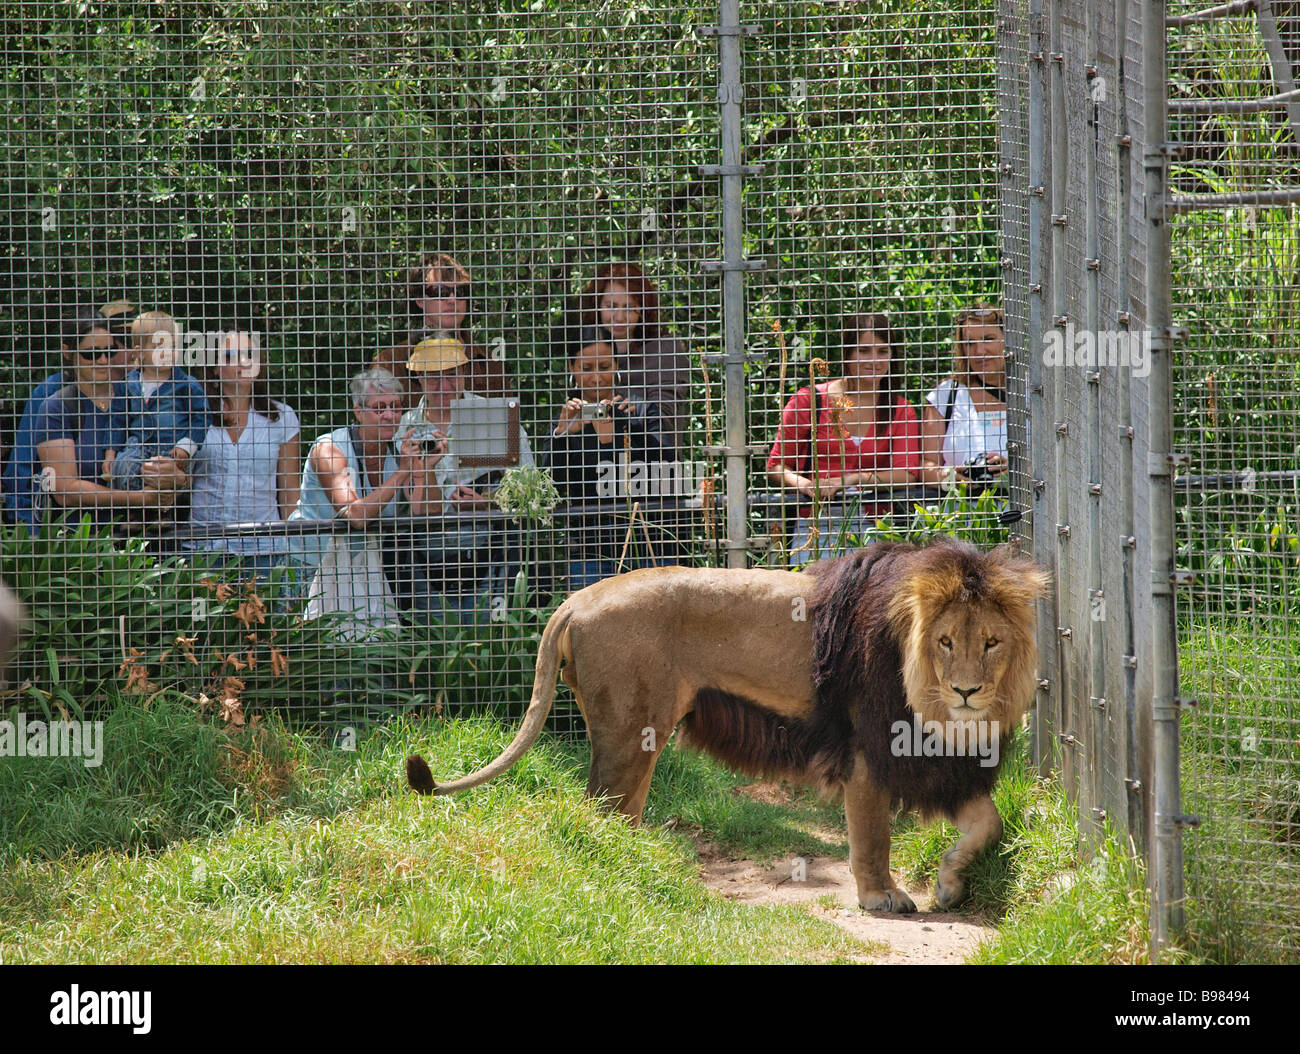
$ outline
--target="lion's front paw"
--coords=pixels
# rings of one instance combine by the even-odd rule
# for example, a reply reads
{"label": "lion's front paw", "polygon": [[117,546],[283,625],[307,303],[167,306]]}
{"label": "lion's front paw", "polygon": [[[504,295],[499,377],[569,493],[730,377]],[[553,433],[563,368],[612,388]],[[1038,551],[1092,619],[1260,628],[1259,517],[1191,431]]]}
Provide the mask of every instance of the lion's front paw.
{"label": "lion's front paw", "polygon": [[935,907],[942,912],[958,906],[967,896],[967,886],[961,875],[957,849],[955,847],[948,850],[943,856],[935,884]]}
{"label": "lion's front paw", "polygon": [[960,877],[954,876],[945,877],[941,874],[936,880],[935,887],[935,902],[939,911],[947,911],[959,905],[966,897],[967,892],[965,883]]}
{"label": "lion's front paw", "polygon": [[872,891],[859,895],[859,901],[860,907],[869,911],[877,911],[895,913],[914,913],[916,909],[915,904],[908,894],[897,888],[886,890]]}

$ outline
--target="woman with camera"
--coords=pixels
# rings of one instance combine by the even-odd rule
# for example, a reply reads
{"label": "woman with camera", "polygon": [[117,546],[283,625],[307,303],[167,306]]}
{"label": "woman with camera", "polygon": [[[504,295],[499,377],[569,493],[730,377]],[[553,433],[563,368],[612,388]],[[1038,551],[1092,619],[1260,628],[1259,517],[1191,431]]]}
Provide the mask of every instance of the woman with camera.
{"label": "woman with camera", "polygon": [[394,444],[405,389],[387,370],[375,366],[354,376],[351,386],[353,422],[316,439],[309,451],[304,468],[298,502],[289,520],[327,523],[339,521],[355,530],[301,535],[298,558],[311,578],[304,618],[309,619],[334,612],[348,613],[339,630],[346,637],[365,636],[372,628],[393,626],[396,607],[386,575],[378,535],[372,530],[381,519],[394,517],[403,498],[417,515],[437,505],[432,479],[440,454],[424,452],[412,437]]}
{"label": "woman with camera", "polygon": [[952,478],[974,482],[996,480],[1007,471],[1007,413],[1005,383],[1005,345],[1002,310],[984,305],[959,310],[955,319],[955,373],[927,394],[923,420],[923,460],[926,483],[941,483]]}
{"label": "woman with camera", "polygon": [[[659,409],[654,403],[633,400],[618,390],[619,364],[610,332],[600,327],[587,326],[567,333],[566,356],[575,391],[561,406],[551,438],[549,469],[562,499],[588,506],[588,513],[569,534],[583,537],[569,563],[570,587],[576,590],[617,572],[629,524],[625,516],[599,508],[599,503],[617,504],[620,514],[660,462],[671,455]],[[629,554],[642,550],[642,529],[634,524],[636,545],[627,547]]]}

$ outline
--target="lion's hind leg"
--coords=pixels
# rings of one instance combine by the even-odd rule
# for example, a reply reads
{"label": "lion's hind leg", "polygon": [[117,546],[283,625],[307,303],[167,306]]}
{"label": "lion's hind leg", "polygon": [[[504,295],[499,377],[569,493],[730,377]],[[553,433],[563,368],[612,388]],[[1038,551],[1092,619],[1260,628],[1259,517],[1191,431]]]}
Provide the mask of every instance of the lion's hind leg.
{"label": "lion's hind leg", "polygon": [[850,778],[844,783],[844,797],[849,836],[851,864],[857,888],[859,904],[864,910],[902,913],[916,912],[915,904],[910,896],[896,885],[889,868],[890,834],[890,794],[872,780],[863,759],[858,757]]}
{"label": "lion's hind leg", "polygon": [[591,742],[591,760],[587,790],[587,795],[605,800],[608,805],[627,815],[635,825],[640,823],[656,761],[673,732],[676,722],[667,714],[653,715],[648,701],[651,691],[624,685],[619,687],[620,705],[613,705],[608,689],[584,700],[588,731]]}
{"label": "lion's hind leg", "polygon": [[989,795],[982,795],[965,803],[957,810],[954,821],[963,836],[943,855],[935,887],[935,901],[939,910],[949,910],[965,899],[967,889],[962,873],[972,860],[987,846],[999,840],[1003,831],[1003,823]]}

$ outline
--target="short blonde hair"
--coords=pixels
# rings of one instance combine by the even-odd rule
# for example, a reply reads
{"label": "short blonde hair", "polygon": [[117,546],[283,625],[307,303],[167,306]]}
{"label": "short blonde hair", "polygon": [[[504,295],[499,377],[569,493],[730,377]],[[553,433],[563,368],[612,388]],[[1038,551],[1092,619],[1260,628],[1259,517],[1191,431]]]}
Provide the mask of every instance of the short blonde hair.
{"label": "short blonde hair", "polygon": [[[179,341],[179,332],[175,320],[167,313],[160,311],[149,311],[141,314],[131,323],[130,332],[136,349],[142,351],[162,347],[169,347],[174,350]],[[164,339],[163,335],[170,339]]]}

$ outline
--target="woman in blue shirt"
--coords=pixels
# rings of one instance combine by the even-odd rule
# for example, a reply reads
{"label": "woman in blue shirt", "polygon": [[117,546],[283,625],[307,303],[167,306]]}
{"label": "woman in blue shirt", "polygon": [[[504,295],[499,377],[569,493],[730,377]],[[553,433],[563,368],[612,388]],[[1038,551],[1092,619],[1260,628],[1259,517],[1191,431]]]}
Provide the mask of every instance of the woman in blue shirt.
{"label": "woman in blue shirt", "polygon": [[19,513],[31,526],[39,524],[47,507],[55,511],[85,509],[100,524],[132,508],[171,506],[175,502],[175,488],[184,482],[184,473],[168,458],[151,459],[142,472],[147,486],[137,491],[118,490],[98,482],[107,450],[120,447],[124,439],[125,403],[121,386],[114,383],[114,343],[106,320],[97,310],[83,309],[70,321],[65,344],[73,355],[72,368],[64,374],[68,382],[42,403],[33,416],[32,439],[35,459],[20,485],[29,487],[32,498],[31,508]]}

